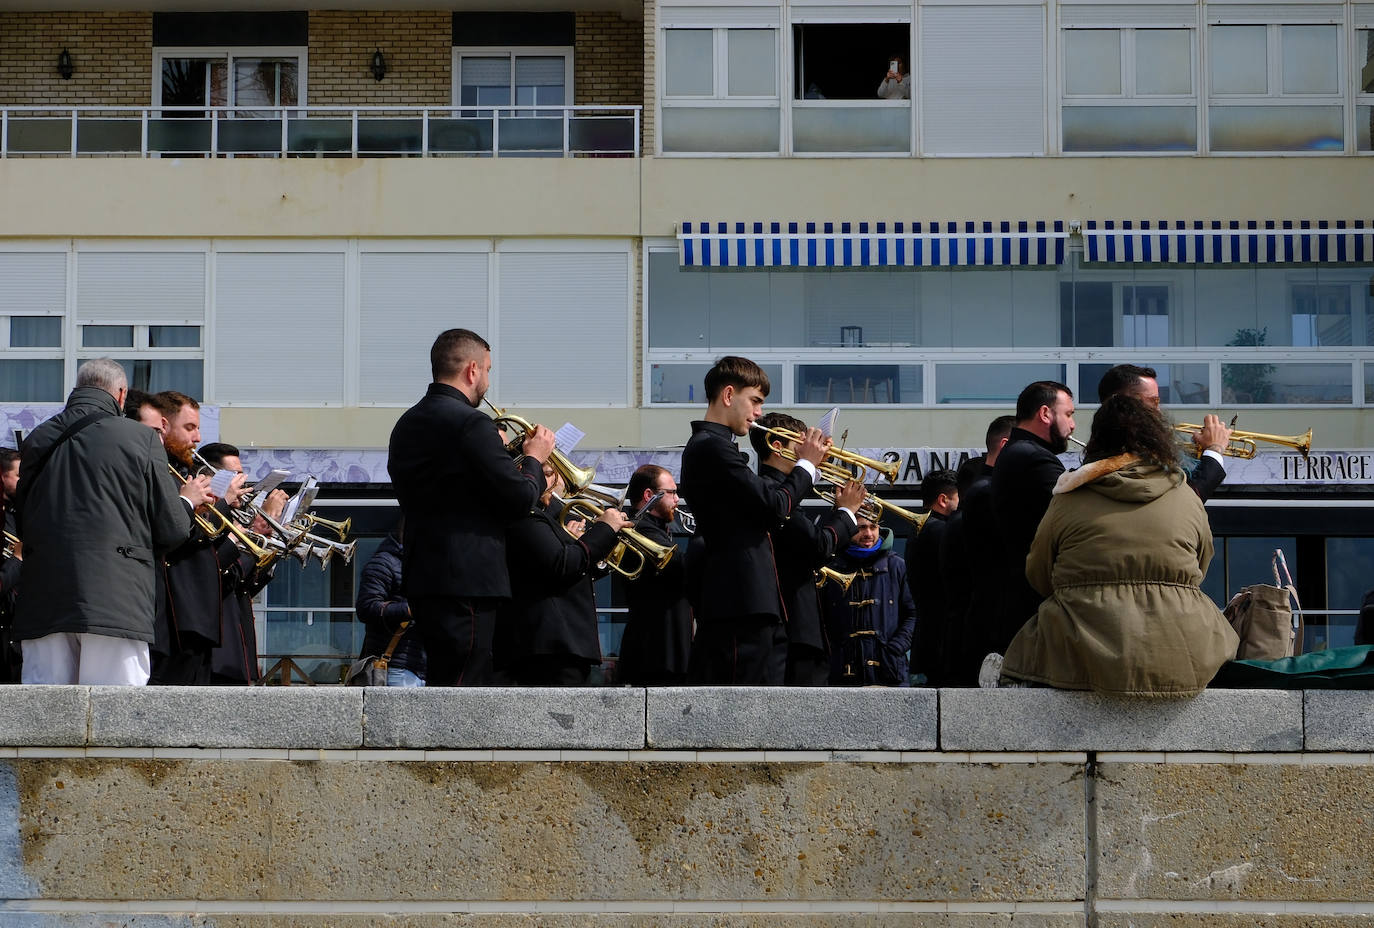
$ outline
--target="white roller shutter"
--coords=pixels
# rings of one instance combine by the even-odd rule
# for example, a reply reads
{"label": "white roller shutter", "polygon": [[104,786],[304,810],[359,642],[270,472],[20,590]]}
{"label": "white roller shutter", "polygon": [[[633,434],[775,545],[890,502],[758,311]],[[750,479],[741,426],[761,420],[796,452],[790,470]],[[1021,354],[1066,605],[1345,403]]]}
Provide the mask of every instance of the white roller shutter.
{"label": "white roller shutter", "polygon": [[77,323],[131,324],[202,325],[205,318],[205,290],[206,256],[201,252],[80,252],[77,257]]}
{"label": "white roller shutter", "polygon": [[418,400],[430,382],[429,351],[438,333],[450,328],[468,328],[484,336],[488,335],[488,255],[484,253],[408,253],[376,252],[360,255],[360,354],[359,399],[361,403],[408,404]]}
{"label": "white roller shutter", "polygon": [[683,6],[662,6],[659,11],[659,28],[688,27],[777,27],[781,21],[781,7],[775,3],[755,5]]}
{"label": "white roller shutter", "polygon": [[504,406],[557,405],[627,405],[630,390],[628,358],[629,318],[629,255],[624,252],[583,252],[561,253],[504,252],[499,255],[499,338],[496,344],[494,401]]}
{"label": "white roller shutter", "polygon": [[0,315],[63,315],[66,307],[66,254],[59,252],[2,252],[0,256]]}
{"label": "white roller shutter", "polygon": [[1066,27],[1109,28],[1135,27],[1140,28],[1178,28],[1197,27],[1197,4],[1151,4],[1127,5],[1110,3],[1067,4],[1061,3],[1058,8],[1060,24]]}
{"label": "white roller shutter", "polygon": [[217,258],[215,333],[215,385],[213,401],[221,404],[302,406],[343,403],[344,338],[344,255],[340,253],[220,253]]}
{"label": "white roller shutter", "polygon": [[833,0],[792,0],[790,7],[790,18],[793,23],[858,23],[911,22],[913,6],[909,3],[896,4],[879,0],[868,2],[864,0],[849,0],[840,4]]}
{"label": "white roller shutter", "polygon": [[927,7],[923,13],[921,35],[920,91],[923,106],[922,147],[927,154],[1039,154],[1045,151],[1044,10],[1041,6]]}

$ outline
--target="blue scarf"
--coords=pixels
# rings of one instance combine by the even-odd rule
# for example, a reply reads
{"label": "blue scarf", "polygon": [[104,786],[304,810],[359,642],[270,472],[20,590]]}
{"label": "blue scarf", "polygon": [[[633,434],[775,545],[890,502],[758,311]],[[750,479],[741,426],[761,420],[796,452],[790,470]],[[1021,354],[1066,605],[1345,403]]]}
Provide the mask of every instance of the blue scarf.
{"label": "blue scarf", "polygon": [[875,553],[882,547],[883,539],[881,533],[876,541],[871,547],[861,547],[853,543],[847,547],[846,552],[852,558],[862,560]]}

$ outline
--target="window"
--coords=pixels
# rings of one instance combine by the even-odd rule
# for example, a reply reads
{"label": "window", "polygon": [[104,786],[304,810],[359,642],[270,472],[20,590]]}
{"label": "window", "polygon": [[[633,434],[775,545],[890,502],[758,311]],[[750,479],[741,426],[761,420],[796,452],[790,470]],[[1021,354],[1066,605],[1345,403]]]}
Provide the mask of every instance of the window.
{"label": "window", "polygon": [[1194,74],[1193,30],[1177,28],[1166,29],[1126,28],[1118,29],[1066,29],[1063,34],[1063,151],[1068,152],[1195,151],[1197,147],[1197,101]]}
{"label": "window", "polygon": [[[304,49],[164,49],[154,53],[157,72],[155,105],[169,107],[287,107],[304,103]],[[167,113],[166,116],[197,117],[197,113]]]}
{"label": "window", "polygon": [[[560,48],[485,49],[456,49],[455,77],[457,102],[464,107],[531,107],[538,106],[561,107],[571,104],[572,70],[572,49]],[[491,109],[481,109],[475,112],[465,111],[464,115],[490,117]],[[524,115],[561,116],[560,111]]]}
{"label": "window", "polygon": [[1292,325],[1292,346],[1314,347],[1328,345],[1352,345],[1351,286],[1339,284],[1297,283],[1290,285],[1289,293]]}
{"label": "window", "polygon": [[771,28],[737,28],[683,29],[671,28],[663,30],[663,94],[662,141],[664,152],[775,152],[779,150],[780,108],[777,43],[779,30]]}
{"label": "window", "polygon": [[[797,23],[792,26],[794,83],[791,90],[792,150],[798,153],[825,152],[910,152],[912,145],[912,85],[909,22],[856,23]],[[888,81],[886,77],[895,61],[901,81]]]}
{"label": "window", "polygon": [[1356,96],[1356,149],[1361,152],[1374,152],[1374,29],[1362,29],[1357,32],[1356,52],[1354,57]]}
{"label": "window", "polygon": [[0,363],[0,402],[58,402],[63,398],[62,321],[60,316],[16,316],[0,319],[0,336],[8,334],[8,343],[0,342],[7,349]]}
{"label": "window", "polygon": [[1209,143],[1212,151],[1344,151],[1341,30],[1338,25],[1272,24],[1268,25],[1214,25],[1209,28]]}
{"label": "window", "polygon": [[199,401],[204,399],[204,367],[201,349],[201,326],[121,325],[81,325],[81,350],[78,354],[78,364],[89,358],[108,356],[119,362],[125,370],[131,388],[151,393],[172,390],[184,393]]}

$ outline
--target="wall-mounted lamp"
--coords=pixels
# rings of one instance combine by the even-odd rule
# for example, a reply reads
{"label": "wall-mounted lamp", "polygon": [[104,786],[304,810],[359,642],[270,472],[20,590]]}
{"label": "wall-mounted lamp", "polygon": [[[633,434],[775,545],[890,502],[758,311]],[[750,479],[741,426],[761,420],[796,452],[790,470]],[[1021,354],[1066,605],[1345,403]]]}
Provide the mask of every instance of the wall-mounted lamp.
{"label": "wall-mounted lamp", "polygon": [[60,53],[57,60],[57,70],[61,78],[65,80],[70,79],[74,72],[74,68],[71,56],[68,50],[64,48]]}
{"label": "wall-mounted lamp", "polygon": [[375,80],[379,82],[385,77],[387,70],[386,60],[379,49],[374,52],[371,61],[370,70]]}

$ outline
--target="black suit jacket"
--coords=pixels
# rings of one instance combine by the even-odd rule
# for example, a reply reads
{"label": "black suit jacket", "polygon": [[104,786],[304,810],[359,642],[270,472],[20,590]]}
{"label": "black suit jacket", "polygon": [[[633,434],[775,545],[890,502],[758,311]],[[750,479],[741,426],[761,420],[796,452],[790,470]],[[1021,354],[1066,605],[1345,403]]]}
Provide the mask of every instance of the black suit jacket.
{"label": "black suit jacket", "polygon": [[946,529],[948,517],[932,510],[923,526],[906,547],[907,579],[916,608],[916,626],[912,650],[911,671],[927,675],[929,686],[943,686],[946,678],[946,640],[948,628],[944,582],[940,567],[940,548]]}
{"label": "black suit jacket", "polygon": [[1225,471],[1223,465],[1209,456],[1201,456],[1196,467],[1188,477],[1188,484],[1197,494],[1203,503],[1207,502],[1210,497],[1225,478]]}
{"label": "black suit jacket", "polygon": [[[622,638],[616,681],[633,685],[659,684],[685,681],[693,629],[692,612],[687,599],[685,558],[678,551],[661,571],[648,567],[640,578],[624,585],[625,601],[629,611],[627,624]],[[663,545],[674,545],[668,522],[646,512],[637,522],[636,529],[646,537]]]}
{"label": "black suit jacket", "polygon": [[779,483],[769,483],[753,472],[735,443],[735,436],[725,425],[696,420],[682,455],[680,491],[689,502],[697,523],[697,537],[702,540],[700,561],[689,568],[700,573],[700,607],[696,615],[700,622],[716,622],[747,615],[771,616],[786,620],[769,532],[789,516],[811,489],[812,479],[802,467],[796,467]]}
{"label": "black suit jacket", "polygon": [[1019,428],[1013,428],[1008,442],[999,456],[991,478],[992,504],[998,521],[1002,544],[1002,568],[998,583],[1002,592],[1002,605],[999,611],[1000,635],[1008,640],[1037,609],[1042,598],[1030,585],[1025,574],[1025,561],[1039,524],[1050,503],[1053,487],[1065,468],[1048,443],[1034,434]]}
{"label": "black suit jacket", "polygon": [[570,655],[595,662],[601,659],[596,610],[590,573],[608,555],[617,543],[616,532],[604,523],[591,522],[580,539],[571,537],[544,508],[537,508],[511,525],[508,531],[507,558],[514,598],[500,608],[494,659],[498,668],[513,669],[522,657],[530,655]]}
{"label": "black suit jacket", "polygon": [[528,457],[515,466],[504,448],[493,420],[472,406],[461,392],[446,384],[432,383],[424,398],[400,417],[390,437],[388,469],[405,521],[403,544],[403,589],[407,597],[508,598],[512,593],[506,565],[506,531],[511,523],[529,513],[546,487],[541,465]]}
{"label": "black suit jacket", "polygon": [[[855,527],[848,517],[832,506],[814,521],[799,509],[770,532],[777,564],[777,573],[788,618],[787,631],[789,646],[801,645],[828,654],[829,647],[822,620],[819,590],[815,584],[816,571],[830,562],[852,537]],[[787,475],[778,469],[760,464],[759,475],[771,483],[781,483]]]}

